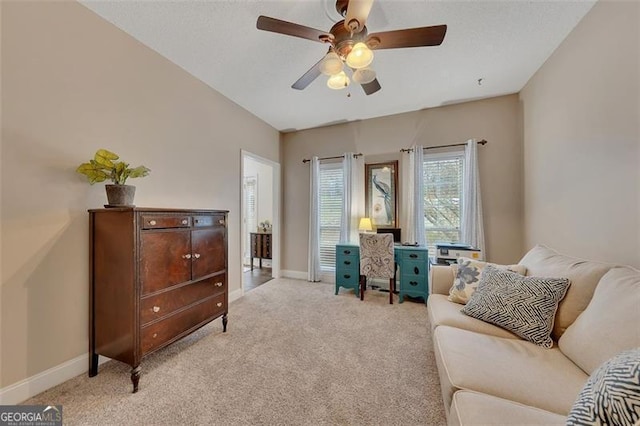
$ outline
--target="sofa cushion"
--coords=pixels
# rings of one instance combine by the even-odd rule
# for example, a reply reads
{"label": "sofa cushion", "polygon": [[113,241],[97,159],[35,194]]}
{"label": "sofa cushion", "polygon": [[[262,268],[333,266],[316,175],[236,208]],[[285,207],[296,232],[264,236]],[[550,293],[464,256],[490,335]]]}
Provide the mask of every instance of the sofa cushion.
{"label": "sofa cushion", "polygon": [[568,417],[567,425],[640,425],[640,385],[639,381],[640,375],[640,348],[635,348],[619,354],[607,361],[593,373],[580,393]]}
{"label": "sofa cushion", "polygon": [[518,263],[527,267],[527,276],[539,276],[567,278],[572,282],[566,295],[559,305],[556,315],[552,337],[557,341],[567,328],[574,322],[577,317],[586,307],[591,299],[596,286],[602,277],[613,265],[579,259],[563,255],[547,247],[539,245],[531,249]]}
{"label": "sofa cushion", "polygon": [[498,397],[467,390],[459,390],[453,396],[453,400],[449,416],[449,425],[521,425],[565,425],[566,417],[561,415]]}
{"label": "sofa cushion", "polygon": [[546,349],[526,341],[490,336],[446,326],[438,326],[434,332],[434,349],[445,407],[450,407],[454,392],[461,389],[472,390],[540,408],[547,411],[565,415],[569,412],[578,394],[587,380],[588,375],[562,354],[558,348]]}
{"label": "sofa cushion", "polygon": [[471,317],[466,315],[461,312],[462,305],[449,301],[446,295],[434,294],[429,297],[428,304],[428,311],[429,319],[432,330],[439,325],[445,325],[485,334],[506,338],[519,339],[518,336],[505,329]]}
{"label": "sofa cushion", "polygon": [[467,304],[462,310],[462,313],[504,328],[531,342],[546,348],[550,348],[554,345],[550,335],[552,330],[558,303],[564,296],[569,285],[569,279],[562,278],[525,277],[513,272],[499,269],[488,264],[483,273],[477,289]]}
{"label": "sofa cushion", "polygon": [[562,351],[587,373],[591,374],[597,367],[616,354],[628,349],[640,346],[640,271],[626,267],[612,269],[604,275],[597,287],[591,301],[585,310],[565,332],[559,341],[559,346]]}
{"label": "sofa cushion", "polygon": [[455,273],[455,278],[452,286],[449,291],[449,300],[456,303],[466,304],[476,289],[480,280],[481,275],[484,269],[488,264],[498,268],[505,269],[524,275],[527,269],[521,265],[499,265],[463,257],[457,258],[457,268],[454,269]]}

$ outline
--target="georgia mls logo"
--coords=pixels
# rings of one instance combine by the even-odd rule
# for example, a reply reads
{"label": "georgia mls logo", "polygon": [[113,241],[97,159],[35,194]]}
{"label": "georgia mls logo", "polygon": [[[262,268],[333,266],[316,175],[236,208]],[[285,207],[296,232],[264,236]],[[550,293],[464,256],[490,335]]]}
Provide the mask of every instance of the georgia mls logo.
{"label": "georgia mls logo", "polygon": [[14,406],[0,406],[0,426],[55,426],[62,425],[62,406],[24,405],[16,405]]}

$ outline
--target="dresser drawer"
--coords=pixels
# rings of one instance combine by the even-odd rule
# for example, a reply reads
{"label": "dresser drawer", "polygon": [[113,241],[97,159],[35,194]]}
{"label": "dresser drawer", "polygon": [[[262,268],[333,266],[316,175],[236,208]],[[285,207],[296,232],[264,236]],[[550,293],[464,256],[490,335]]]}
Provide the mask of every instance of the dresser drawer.
{"label": "dresser drawer", "polygon": [[357,271],[359,270],[359,256],[349,255],[341,255],[336,257],[336,269],[340,268]]}
{"label": "dresser drawer", "polygon": [[428,273],[428,262],[424,261],[403,260],[402,267],[400,273],[404,276],[420,276],[426,277]]}
{"label": "dresser drawer", "polygon": [[347,256],[352,255],[358,257],[359,257],[359,247],[355,246],[342,246],[338,245],[337,247],[336,245],[336,257],[338,258],[342,256]]}
{"label": "dresser drawer", "polygon": [[336,277],[335,275],[336,282],[349,286],[350,285],[354,285],[358,284],[359,280],[359,270],[350,269],[338,268],[336,270]]}
{"label": "dresser drawer", "polygon": [[142,298],[140,308],[141,324],[145,324],[170,314],[183,307],[188,306],[198,301],[226,290],[226,277],[224,274],[207,279],[171,290],[152,297]]}
{"label": "dresser drawer", "polygon": [[420,276],[406,275],[402,274],[400,281],[400,289],[405,292],[409,293],[416,292],[427,292],[427,280],[425,276]]}
{"label": "dresser drawer", "polygon": [[191,216],[187,215],[142,215],[142,229],[178,228],[186,228],[191,226]]}
{"label": "dresser drawer", "polygon": [[403,260],[414,260],[418,261],[427,262],[428,258],[428,251],[424,250],[402,250],[402,254],[401,255]]}
{"label": "dresser drawer", "polygon": [[169,316],[158,322],[142,327],[141,351],[143,355],[160,348],[189,333],[198,327],[203,325],[214,318],[221,315],[226,309],[225,303],[226,293],[223,293],[205,300],[186,309]]}

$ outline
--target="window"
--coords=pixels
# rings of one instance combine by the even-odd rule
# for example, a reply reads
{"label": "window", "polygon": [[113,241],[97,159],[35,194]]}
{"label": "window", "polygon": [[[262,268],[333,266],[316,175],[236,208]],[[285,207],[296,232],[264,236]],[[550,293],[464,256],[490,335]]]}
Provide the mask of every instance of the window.
{"label": "window", "polygon": [[343,172],[341,163],[327,163],[320,165],[319,183],[320,201],[319,209],[320,211],[320,267],[321,271],[335,271],[335,246],[339,243],[342,211],[343,187]]}
{"label": "window", "polygon": [[244,256],[247,263],[249,263],[251,246],[250,239],[250,232],[256,232],[258,223],[257,222],[257,208],[256,204],[257,186],[257,177],[244,177],[244,205],[245,211],[244,213],[246,230],[245,241],[245,251]]}
{"label": "window", "polygon": [[425,155],[423,175],[424,181],[425,229],[429,251],[435,254],[435,243],[440,242],[460,242],[463,194],[464,153],[460,153],[439,154]]}

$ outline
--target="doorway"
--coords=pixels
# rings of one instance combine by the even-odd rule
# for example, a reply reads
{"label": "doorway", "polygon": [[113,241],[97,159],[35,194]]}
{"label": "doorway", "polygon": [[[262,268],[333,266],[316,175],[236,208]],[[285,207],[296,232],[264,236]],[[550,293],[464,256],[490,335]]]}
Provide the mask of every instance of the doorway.
{"label": "doorway", "polygon": [[241,245],[242,283],[243,294],[279,276],[280,272],[279,266],[280,222],[279,212],[280,176],[280,164],[243,150],[242,154],[242,185],[241,208],[242,219],[241,224]]}

